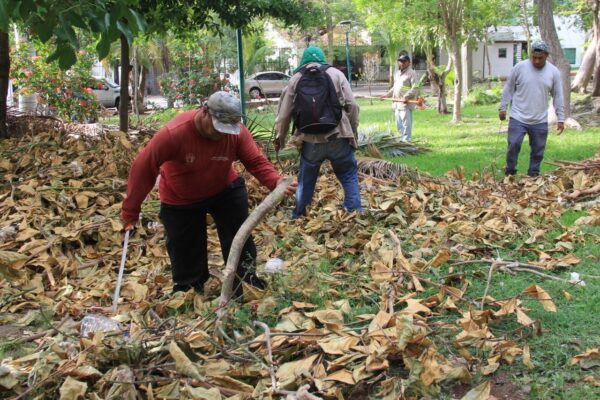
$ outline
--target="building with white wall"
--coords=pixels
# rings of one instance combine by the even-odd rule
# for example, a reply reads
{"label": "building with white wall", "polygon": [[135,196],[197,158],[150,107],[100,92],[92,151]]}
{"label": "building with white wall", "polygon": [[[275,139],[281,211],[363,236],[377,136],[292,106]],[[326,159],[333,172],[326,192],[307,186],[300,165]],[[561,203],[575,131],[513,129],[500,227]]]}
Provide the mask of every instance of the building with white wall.
{"label": "building with white wall", "polygon": [[[487,46],[481,41],[472,51],[473,75],[478,78],[503,77],[508,76],[513,66],[525,56],[527,51],[527,37],[522,26],[502,26],[489,28]],[[576,26],[574,17],[565,17],[555,16],[554,20],[561,46],[566,57],[573,68],[579,67],[585,50],[586,41],[586,33]],[[532,40],[540,38],[538,27],[531,27]],[[440,58],[440,64],[446,64],[449,56],[443,51]]]}

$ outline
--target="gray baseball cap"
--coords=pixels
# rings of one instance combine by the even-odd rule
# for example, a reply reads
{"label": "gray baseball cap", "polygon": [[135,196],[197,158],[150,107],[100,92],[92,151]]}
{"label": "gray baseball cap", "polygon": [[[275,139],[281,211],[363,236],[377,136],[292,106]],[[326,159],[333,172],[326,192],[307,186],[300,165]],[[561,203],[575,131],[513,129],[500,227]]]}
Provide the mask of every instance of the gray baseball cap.
{"label": "gray baseball cap", "polygon": [[240,100],[229,93],[224,91],[217,91],[210,96],[207,103],[208,109],[211,116],[214,128],[221,133],[237,135],[240,133],[241,111],[241,105]]}
{"label": "gray baseball cap", "polygon": [[532,52],[540,52],[549,53],[549,49],[548,46],[544,41],[540,40],[536,40],[532,42],[531,47]]}

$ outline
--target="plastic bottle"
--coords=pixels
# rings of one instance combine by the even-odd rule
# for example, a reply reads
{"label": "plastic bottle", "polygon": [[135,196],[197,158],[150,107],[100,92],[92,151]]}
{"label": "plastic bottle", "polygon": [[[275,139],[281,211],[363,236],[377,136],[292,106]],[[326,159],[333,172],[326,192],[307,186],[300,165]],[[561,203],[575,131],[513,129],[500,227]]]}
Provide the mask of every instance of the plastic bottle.
{"label": "plastic bottle", "polygon": [[272,258],[268,260],[267,261],[265,265],[265,272],[270,273],[278,273],[282,271],[283,269],[283,260],[282,260],[278,258]]}
{"label": "plastic bottle", "polygon": [[121,328],[118,322],[110,318],[100,315],[90,314],[92,315],[87,315],[81,320],[80,331],[82,337],[88,337],[89,333],[96,332],[100,332],[121,331]]}

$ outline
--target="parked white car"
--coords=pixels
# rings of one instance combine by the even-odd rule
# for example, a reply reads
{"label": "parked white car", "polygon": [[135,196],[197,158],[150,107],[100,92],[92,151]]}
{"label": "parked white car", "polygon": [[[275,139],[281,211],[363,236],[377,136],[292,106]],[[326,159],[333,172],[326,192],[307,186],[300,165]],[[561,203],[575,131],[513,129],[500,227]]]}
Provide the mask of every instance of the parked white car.
{"label": "parked white car", "polygon": [[262,72],[256,73],[247,78],[245,82],[245,87],[246,91],[250,96],[252,98],[257,98],[267,96],[279,96],[288,84],[290,77],[289,75],[276,71],[264,71]]}
{"label": "parked white car", "polygon": [[97,86],[93,88],[93,92],[97,98],[99,103],[108,108],[113,107],[119,108],[120,100],[120,86],[115,83],[104,78],[95,78],[97,81]]}

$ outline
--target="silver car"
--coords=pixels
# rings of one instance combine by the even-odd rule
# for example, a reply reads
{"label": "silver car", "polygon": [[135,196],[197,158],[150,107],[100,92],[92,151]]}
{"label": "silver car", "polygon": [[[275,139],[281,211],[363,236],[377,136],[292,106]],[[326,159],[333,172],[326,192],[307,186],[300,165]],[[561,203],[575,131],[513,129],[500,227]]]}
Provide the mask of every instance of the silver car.
{"label": "silver car", "polygon": [[291,76],[284,73],[276,71],[264,71],[262,72],[256,73],[247,78],[245,82],[245,89],[251,98],[256,98],[268,96],[279,96],[287,85]]}
{"label": "silver car", "polygon": [[97,99],[99,103],[108,108],[113,107],[119,108],[120,100],[120,86],[115,83],[104,78],[95,78],[97,82],[97,86],[93,88],[93,92]]}

